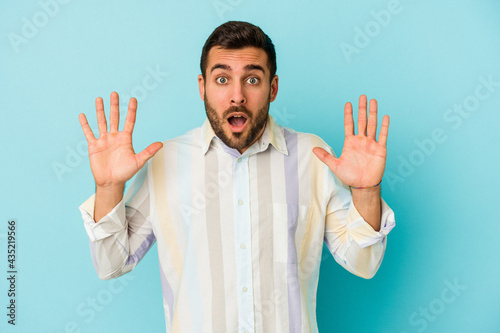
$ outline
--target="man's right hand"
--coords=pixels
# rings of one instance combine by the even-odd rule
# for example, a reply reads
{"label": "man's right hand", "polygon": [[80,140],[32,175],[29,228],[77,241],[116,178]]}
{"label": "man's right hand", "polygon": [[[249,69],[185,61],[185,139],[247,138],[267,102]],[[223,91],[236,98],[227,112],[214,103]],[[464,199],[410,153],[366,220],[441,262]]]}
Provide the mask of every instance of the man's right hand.
{"label": "man's right hand", "polygon": [[[117,92],[112,92],[110,99],[110,127],[108,132],[102,97],[98,97],[95,102],[96,106],[97,118],[99,133],[99,138],[96,139],[87,121],[85,114],[81,113],[79,116],[79,120],[88,143],[88,150],[91,170],[93,174],[96,185],[96,191],[112,193],[121,188],[121,196],[123,193],[124,184],[135,175],[153,155],[162,148],[163,144],[160,142],[156,142],[150,145],[137,155],[134,151],[132,143],[132,134],[136,117],[137,101],[134,97],[130,99],[127,115],[124,126],[123,131],[118,131],[119,123],[119,98]],[[98,199],[96,197],[96,209]],[[116,198],[111,201],[115,202]]]}

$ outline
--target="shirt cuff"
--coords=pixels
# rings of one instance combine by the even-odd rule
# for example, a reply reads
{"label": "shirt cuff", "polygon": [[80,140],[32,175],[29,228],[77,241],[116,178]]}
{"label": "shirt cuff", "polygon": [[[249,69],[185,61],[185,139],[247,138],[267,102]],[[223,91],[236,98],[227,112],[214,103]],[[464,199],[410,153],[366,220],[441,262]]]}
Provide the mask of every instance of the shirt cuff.
{"label": "shirt cuff", "polygon": [[95,194],[94,194],[89,198],[79,207],[84,221],[84,226],[88,235],[89,239],[93,242],[100,240],[115,234],[125,229],[126,228],[125,211],[125,205],[124,196],[122,199],[106,216],[102,217],[100,221],[97,224],[94,219],[94,214]]}
{"label": "shirt cuff", "polygon": [[348,211],[348,217],[346,226],[353,239],[360,247],[364,248],[372,245],[384,239],[390,231],[394,228],[395,224],[394,212],[392,210],[382,198],[381,201],[381,227],[379,231],[375,231],[371,225],[364,220],[357,210],[352,200]]}

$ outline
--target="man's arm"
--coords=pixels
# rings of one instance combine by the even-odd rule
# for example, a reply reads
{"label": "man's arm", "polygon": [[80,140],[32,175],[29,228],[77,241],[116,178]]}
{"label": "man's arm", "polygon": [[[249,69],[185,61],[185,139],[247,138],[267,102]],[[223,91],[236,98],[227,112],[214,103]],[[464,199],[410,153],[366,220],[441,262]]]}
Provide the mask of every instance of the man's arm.
{"label": "man's arm", "polygon": [[[146,162],[163,146],[161,142],[157,142],[150,145],[139,154],[135,154],[132,144],[132,134],[136,116],[137,102],[135,98],[131,98],[123,131],[118,131],[119,121],[119,102],[117,93],[113,91],[111,95],[110,120],[110,126],[108,131],[102,98],[96,98],[96,108],[99,131],[99,139],[95,138],[84,114],[79,114],[79,120],[88,143],[90,165],[96,186],[96,193],[87,200],[80,208],[91,244],[92,257],[97,273],[101,279],[107,279],[119,276],[133,269],[153,243],[155,239],[149,219],[149,198],[148,183],[145,179],[147,174]],[[136,173],[137,176],[130,190],[130,195],[124,197],[123,193],[126,181],[130,180]]]}
{"label": "man's arm", "polygon": [[332,174],[333,181],[332,183],[334,187],[331,191],[331,197],[327,205],[325,220],[325,233],[324,237],[326,245],[338,263],[350,272],[366,279],[372,278],[376,273],[381,265],[387,243],[387,236],[395,225],[394,213],[386,203],[380,198],[380,230],[375,230],[360,213],[355,205],[351,192],[348,187],[340,182],[336,176]]}
{"label": "man's arm", "polygon": [[394,226],[394,214],[381,198],[380,185],[384,172],[387,154],[386,145],[389,123],[389,117],[384,115],[378,143],[376,139],[377,123],[377,100],[370,100],[369,119],[367,117],[367,102],[366,95],[361,95],[359,101],[358,124],[358,134],[354,135],[354,123],[351,103],[346,103],[344,111],[345,142],[341,156],[337,159],[332,151],[328,152],[324,148],[317,147],[312,150],[315,154],[335,175],[337,186],[336,194],[328,206],[325,224],[325,240],[330,251],[334,256],[337,262],[352,273],[365,278],[372,278],[380,266],[385,252],[386,242],[386,236]]}
{"label": "man's arm", "polygon": [[94,214],[94,218],[95,222],[101,221],[101,218],[108,214],[123,198],[124,184],[122,185],[112,185],[103,187],[101,186],[96,186],[95,199]]}
{"label": "man's arm", "polygon": [[80,207],[85,228],[89,237],[92,259],[96,271],[99,277],[104,280],[115,278],[131,271],[140,261],[155,241],[152,225],[150,219],[149,171],[150,167],[147,163],[137,174],[134,180],[127,190],[125,194],[116,206],[96,223],[94,209],[96,201],[96,195],[92,195]]}
{"label": "man's arm", "polygon": [[353,201],[354,205],[360,214],[367,223],[376,231],[380,231],[381,219],[381,193],[380,186],[372,188],[360,189],[351,189]]}
{"label": "man's arm", "polygon": [[366,222],[370,224],[375,231],[380,231],[381,204],[380,185],[385,168],[387,152],[386,146],[389,124],[389,117],[384,115],[378,143],[376,139],[377,123],[377,100],[370,100],[369,117],[367,119],[367,99],[365,95],[361,95],[359,100],[358,123],[358,134],[354,135],[354,126],[352,104],[347,102],[344,109],[345,142],[342,154],[338,159],[321,148],[317,147],[312,150],[319,159],[327,165],[343,183],[351,187],[354,205]]}

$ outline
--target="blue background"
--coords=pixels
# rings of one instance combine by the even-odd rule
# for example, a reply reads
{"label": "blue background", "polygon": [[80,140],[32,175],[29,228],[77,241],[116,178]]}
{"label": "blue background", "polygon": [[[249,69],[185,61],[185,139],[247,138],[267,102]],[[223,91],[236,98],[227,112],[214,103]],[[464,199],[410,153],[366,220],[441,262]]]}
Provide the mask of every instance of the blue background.
{"label": "blue background", "polygon": [[[125,96],[137,96],[139,104],[133,144],[138,152],[151,143],[172,138],[202,124],[206,113],[198,93],[197,78],[202,45],[214,28],[228,20],[245,20],[260,26],[273,40],[277,49],[279,84],[278,100],[271,104],[271,112],[282,125],[321,136],[339,155],[343,145],[343,104],[351,100],[356,108],[361,93],[378,100],[380,113],[391,115],[386,173],[383,184],[383,196],[396,213],[396,228],[390,233],[384,262],[374,279],[365,280],[344,271],[324,248],[317,299],[317,318],[320,332],[500,332],[500,289],[498,191],[500,83],[500,1],[293,1],[289,0],[151,1],[39,1],[2,1],[0,5],[0,88],[1,118],[0,259],[2,270],[0,277],[0,332],[165,332],[156,244],[135,270],[115,283],[99,280],[92,265],[88,242],[78,206],[95,191],[78,114],[84,111],[92,128],[96,129],[94,99],[102,95],[108,113],[109,95],[115,89],[126,106]],[[17,326],[7,325],[6,236],[8,219],[17,219],[18,271]],[[162,72],[154,88],[142,85],[149,69]],[[452,108],[466,103],[469,110],[461,115]],[[379,13],[390,8],[394,10],[390,18]],[[454,293],[448,284],[461,286]],[[481,80],[497,82],[488,87]],[[483,99],[474,97],[478,88]]]}

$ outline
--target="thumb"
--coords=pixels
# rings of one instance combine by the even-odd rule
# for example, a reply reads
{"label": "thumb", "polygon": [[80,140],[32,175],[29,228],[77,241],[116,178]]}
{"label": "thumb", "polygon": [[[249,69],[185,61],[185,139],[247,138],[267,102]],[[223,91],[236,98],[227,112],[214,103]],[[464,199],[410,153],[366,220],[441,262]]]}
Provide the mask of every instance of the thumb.
{"label": "thumb", "polygon": [[324,163],[325,163],[334,173],[337,167],[338,159],[330,154],[325,150],[324,149],[319,147],[315,147],[312,152]]}
{"label": "thumb", "polygon": [[137,162],[140,168],[142,168],[146,162],[158,152],[163,146],[164,145],[160,142],[157,142],[153,143],[147,147],[142,151],[136,155]]}

